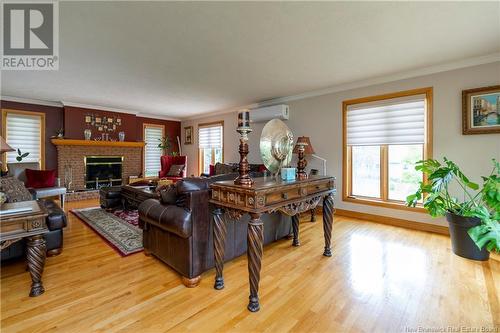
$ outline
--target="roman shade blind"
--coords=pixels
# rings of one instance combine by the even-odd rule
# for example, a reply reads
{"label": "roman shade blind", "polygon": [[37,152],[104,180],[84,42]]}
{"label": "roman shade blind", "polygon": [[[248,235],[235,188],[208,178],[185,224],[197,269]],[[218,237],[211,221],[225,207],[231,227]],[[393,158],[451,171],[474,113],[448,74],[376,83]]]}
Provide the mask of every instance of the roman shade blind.
{"label": "roman shade blind", "polygon": [[163,127],[146,126],[144,130],[145,150],[144,162],[145,174],[147,177],[152,176],[158,176],[161,166],[160,161],[162,153],[162,149],[158,147],[163,136]]}
{"label": "roman shade blind", "polygon": [[199,128],[199,149],[221,149],[223,146],[223,139],[222,135],[223,131],[223,128],[221,124],[206,126]]}
{"label": "roman shade blind", "polygon": [[401,98],[361,104],[350,105],[347,109],[347,144],[352,146],[371,145],[408,144],[423,144],[425,139],[425,95],[419,95],[406,98]]}
{"label": "roman shade blind", "polygon": [[16,150],[16,151],[7,153],[7,163],[15,163],[17,155],[17,149],[20,149],[22,153],[30,153],[27,157],[23,158],[23,162],[36,162],[40,163],[42,158],[42,116],[17,113],[10,113],[9,111],[6,115],[6,140],[9,145]]}

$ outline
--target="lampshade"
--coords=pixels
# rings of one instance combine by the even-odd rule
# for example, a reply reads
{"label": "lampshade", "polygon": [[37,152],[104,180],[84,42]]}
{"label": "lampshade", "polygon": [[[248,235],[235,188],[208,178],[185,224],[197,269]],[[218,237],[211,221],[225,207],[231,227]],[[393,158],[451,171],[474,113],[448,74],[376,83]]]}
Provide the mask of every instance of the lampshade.
{"label": "lampshade", "polygon": [[315,152],[310,142],[310,138],[309,137],[301,136],[302,137],[298,137],[297,142],[293,150],[293,153],[298,155],[299,143],[303,143],[307,145],[304,146],[304,153],[308,155],[312,154],[316,153]]}
{"label": "lampshade", "polygon": [[0,136],[0,154],[2,153],[14,151],[16,150],[14,149],[8,145],[2,136]]}

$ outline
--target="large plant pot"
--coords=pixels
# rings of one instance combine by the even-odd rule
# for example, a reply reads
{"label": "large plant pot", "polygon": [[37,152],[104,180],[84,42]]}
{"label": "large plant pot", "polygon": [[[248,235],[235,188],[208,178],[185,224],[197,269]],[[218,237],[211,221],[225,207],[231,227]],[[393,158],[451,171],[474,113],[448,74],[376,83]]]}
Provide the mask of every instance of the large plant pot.
{"label": "large plant pot", "polygon": [[488,252],[484,246],[481,251],[467,233],[469,229],[478,225],[481,224],[481,220],[476,217],[465,217],[446,212],[446,218],[449,223],[449,227],[452,249],[455,254],[462,257],[473,260],[484,261],[489,259],[489,250]]}

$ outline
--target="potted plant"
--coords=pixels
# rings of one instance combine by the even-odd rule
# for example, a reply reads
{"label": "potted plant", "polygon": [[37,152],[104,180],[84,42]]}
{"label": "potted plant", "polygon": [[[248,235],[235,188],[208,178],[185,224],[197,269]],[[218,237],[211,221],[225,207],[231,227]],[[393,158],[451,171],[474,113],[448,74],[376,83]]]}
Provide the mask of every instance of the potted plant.
{"label": "potted plant", "polygon": [[[500,251],[500,163],[493,159],[493,169],[489,176],[483,177],[483,184],[481,188],[477,183],[471,182],[454,162],[444,158],[443,164],[436,160],[430,159],[417,162],[415,169],[424,173],[427,177],[427,182],[421,182],[417,192],[407,197],[407,206],[414,206],[423,199],[423,205],[432,217],[446,216],[449,226],[452,248],[455,254],[472,260],[488,260],[490,251]],[[463,199],[453,196],[449,190],[450,186],[457,186],[463,193]]]}

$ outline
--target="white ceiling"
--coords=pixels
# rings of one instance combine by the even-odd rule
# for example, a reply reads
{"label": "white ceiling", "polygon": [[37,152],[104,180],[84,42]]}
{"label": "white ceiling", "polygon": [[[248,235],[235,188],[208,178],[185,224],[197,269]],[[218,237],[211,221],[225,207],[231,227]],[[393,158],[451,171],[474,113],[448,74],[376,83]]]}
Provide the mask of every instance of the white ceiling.
{"label": "white ceiling", "polygon": [[500,52],[500,2],[315,2],[283,2],[279,3],[249,2],[60,2],[60,67],[58,71],[2,71],[2,95],[51,101],[65,101],[130,110],[178,118],[183,118],[337,85]]}

